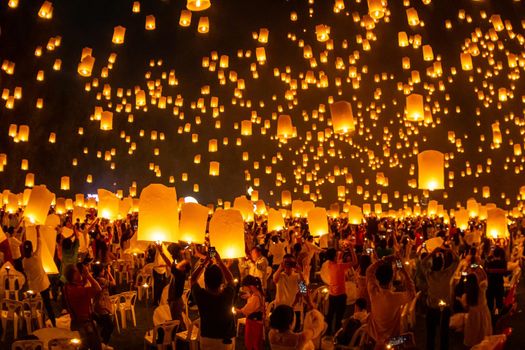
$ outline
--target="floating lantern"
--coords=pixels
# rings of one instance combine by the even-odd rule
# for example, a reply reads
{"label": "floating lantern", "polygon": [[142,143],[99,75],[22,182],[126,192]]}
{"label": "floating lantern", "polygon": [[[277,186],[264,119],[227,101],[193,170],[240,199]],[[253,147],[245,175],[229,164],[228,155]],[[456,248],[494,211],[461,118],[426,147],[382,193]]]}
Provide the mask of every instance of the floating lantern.
{"label": "floating lantern", "polygon": [[60,185],[60,189],[62,190],[66,190],[66,191],[70,189],[70,178],[68,176],[65,176],[61,177]]}
{"label": "floating lantern", "polygon": [[384,16],[385,10],[383,6],[383,1],[385,0],[368,0],[368,12],[370,16],[371,17],[376,20],[380,19]]}
{"label": "floating lantern", "polygon": [[140,196],[139,206],[138,229],[138,235],[137,239],[140,241],[165,242],[178,242],[179,217],[178,212],[178,206],[176,192],[174,187],[169,187],[159,184],[151,184],[143,189]]}
{"label": "floating lantern", "polygon": [[220,167],[220,163],[215,161],[211,161],[209,167],[209,175],[212,176],[218,176],[219,174]]}
{"label": "floating lantern", "polygon": [[414,121],[416,122],[424,120],[424,103],[423,96],[419,94],[411,94],[407,96],[406,101],[407,112],[406,116],[408,121]]}
{"label": "floating lantern", "polygon": [[289,115],[280,115],[278,119],[277,128],[277,137],[280,139],[285,139],[289,138],[293,136],[294,130],[291,118]]}
{"label": "floating lantern", "polygon": [[155,30],[156,28],[156,21],[155,16],[151,15],[147,15],[149,16],[146,16],[145,25],[145,29],[148,30]]}
{"label": "floating lantern", "polygon": [[38,16],[41,18],[46,19],[51,19],[53,14],[53,7],[52,3],[48,1],[44,1],[38,12]]}
{"label": "floating lantern", "polygon": [[41,185],[42,186],[35,186],[31,191],[27,205],[24,212],[24,216],[28,219],[30,223],[38,225],[44,225],[46,221],[48,215],[49,209],[53,200],[54,196],[46,187]]}
{"label": "floating lantern", "polygon": [[249,120],[245,120],[241,121],[241,135],[246,136],[251,136],[252,134],[252,122]]}
{"label": "floating lantern", "polygon": [[336,134],[345,134],[355,130],[355,127],[353,117],[352,107],[350,103],[346,101],[338,101],[330,105],[330,109],[333,129]]}
{"label": "floating lantern", "polygon": [[200,17],[198,23],[198,32],[202,34],[205,34],[209,32],[209,21],[208,17]]}
{"label": "floating lantern", "polygon": [[207,9],[211,6],[211,1],[209,0],[188,0],[187,3],[186,8],[191,11],[197,12],[199,11],[203,11]]}
{"label": "floating lantern", "polygon": [[191,11],[186,10],[182,10],[181,13],[179,21],[179,25],[182,27],[188,27],[191,23],[191,19],[192,15]]}
{"label": "floating lantern", "polygon": [[315,27],[316,36],[318,41],[320,42],[324,42],[328,40],[329,40],[330,31],[330,27],[326,25],[320,24]]}
{"label": "floating lantern", "polygon": [[245,257],[246,255],[244,236],[244,226],[243,217],[240,211],[235,209],[230,209],[224,210],[218,209],[213,215],[209,223],[209,234],[210,246],[213,246],[223,259],[231,259]]}
{"label": "floating lantern", "polygon": [[363,220],[363,212],[362,212],[360,207],[353,205],[351,205],[348,209],[348,222],[353,225],[357,225],[362,224]]}
{"label": "floating lantern", "polygon": [[315,208],[308,211],[307,216],[308,223],[310,234],[313,236],[321,236],[329,233],[328,226],[328,222],[326,209],[322,208]]}
{"label": "floating lantern", "polygon": [[179,239],[182,241],[200,244],[204,243],[209,209],[208,208],[197,203],[183,203],[181,207],[181,213],[179,233]]}
{"label": "floating lantern", "polygon": [[469,71],[473,69],[472,58],[470,54],[468,53],[461,53],[460,57],[462,68],[465,71]]}
{"label": "floating lantern", "polygon": [[97,209],[99,217],[107,219],[111,221],[118,219],[120,200],[115,194],[107,190],[103,189],[98,189],[97,193],[98,195],[98,204]]}
{"label": "floating lantern", "polygon": [[421,189],[433,190],[440,189],[444,189],[444,154],[438,151],[428,150],[418,154],[418,188]]}
{"label": "floating lantern", "polygon": [[507,220],[505,210],[497,208],[492,208],[487,211],[487,224],[486,231],[488,236],[495,239],[502,238],[508,238]]}
{"label": "floating lantern", "polygon": [[285,225],[282,213],[272,208],[268,210],[268,232],[279,231],[284,229]]}
{"label": "floating lantern", "polygon": [[105,131],[112,130],[113,122],[113,113],[109,111],[105,111],[103,112],[102,113],[100,123],[100,129]]}
{"label": "floating lantern", "polygon": [[25,186],[30,188],[34,186],[35,180],[35,175],[32,173],[27,173],[25,179]]}
{"label": "floating lantern", "polygon": [[[286,190],[281,192],[281,205],[284,206],[288,206],[292,203],[292,199],[291,192]],[[525,188],[524,190],[524,198],[525,196]]]}
{"label": "floating lantern", "polygon": [[112,38],[112,42],[115,44],[123,44],[125,36],[126,28],[121,26],[116,26],[114,29],[113,37]]}
{"label": "floating lantern", "polygon": [[233,208],[240,211],[242,215],[244,221],[248,222],[252,222],[254,219],[254,208],[252,202],[249,200],[244,196],[240,196],[240,197],[235,198],[233,206]]}
{"label": "floating lantern", "polygon": [[78,66],[77,70],[80,75],[84,77],[89,77],[91,76],[93,67],[95,62],[95,58],[90,55],[86,55],[88,56],[83,57],[80,62]]}

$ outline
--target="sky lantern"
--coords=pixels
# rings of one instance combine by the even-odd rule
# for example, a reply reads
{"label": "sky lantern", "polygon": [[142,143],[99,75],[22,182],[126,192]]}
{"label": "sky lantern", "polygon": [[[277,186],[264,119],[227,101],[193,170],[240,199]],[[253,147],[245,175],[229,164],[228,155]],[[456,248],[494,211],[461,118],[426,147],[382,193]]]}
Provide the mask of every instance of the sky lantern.
{"label": "sky lantern", "polygon": [[487,211],[487,226],[486,228],[487,236],[494,239],[503,238],[507,238],[508,236],[507,222],[506,213],[503,209],[497,208],[492,208]]}
{"label": "sky lantern", "polygon": [[348,220],[350,224],[354,225],[358,225],[362,223],[363,221],[363,213],[360,207],[353,205],[351,205],[348,210]]}
{"label": "sky lantern", "polygon": [[198,23],[198,32],[202,34],[205,34],[209,32],[209,18],[204,16],[205,17],[200,17]]}
{"label": "sky lantern", "polygon": [[34,186],[35,181],[35,177],[34,173],[27,173],[25,179],[25,186],[30,188]]}
{"label": "sky lantern", "polygon": [[191,22],[192,15],[191,11],[187,10],[182,10],[180,16],[179,21],[179,25],[182,27],[186,27],[190,26]]}
{"label": "sky lantern", "polygon": [[316,207],[312,209],[307,212],[307,218],[309,229],[311,235],[316,237],[324,235],[329,233],[328,225],[327,212],[325,208]]}
{"label": "sky lantern", "polygon": [[416,9],[414,8],[409,8],[406,10],[407,20],[409,25],[412,26],[416,26],[420,24],[418,13]]}
{"label": "sky lantern", "polygon": [[345,134],[355,130],[352,108],[351,104],[346,101],[339,101],[331,104],[330,109],[332,124],[333,129],[336,134]]}
{"label": "sky lantern", "polygon": [[282,213],[272,208],[270,208],[268,212],[268,232],[279,231],[284,229],[285,225]]}
{"label": "sky lantern", "polygon": [[118,219],[120,200],[115,194],[110,191],[103,189],[98,189],[97,193],[98,195],[98,204],[97,208],[98,216],[102,218],[107,219],[111,221]]}
{"label": "sky lantern", "polygon": [[380,19],[384,16],[385,10],[383,6],[383,1],[385,0],[368,0],[368,12],[370,16],[371,17],[376,20]]}
{"label": "sky lantern", "polygon": [[297,218],[303,216],[303,212],[304,202],[301,200],[293,200],[292,203],[291,212],[292,210],[292,216]]}
{"label": "sky lantern", "polygon": [[469,215],[469,216],[473,218],[478,216],[479,212],[479,205],[475,199],[473,198],[471,198],[467,200],[466,206],[467,208],[466,209]]}
{"label": "sky lantern", "polygon": [[53,200],[54,196],[45,186],[42,185],[33,187],[26,207],[24,212],[24,216],[28,219],[30,223],[38,225],[44,225],[46,221],[48,215],[49,209]]}
{"label": "sky lantern", "polygon": [[18,134],[17,136],[19,141],[22,142],[27,142],[29,139],[29,130],[30,130],[28,125],[20,125],[18,130]]}
{"label": "sky lantern", "polygon": [[126,28],[122,26],[116,26],[114,29],[112,40],[113,43],[116,44],[123,44],[125,36]]}
{"label": "sky lantern", "polygon": [[218,209],[213,215],[209,223],[209,232],[210,246],[213,246],[223,259],[229,259],[240,258],[246,256],[244,236],[244,226],[243,217],[240,211],[235,209],[225,209],[227,210]]}
{"label": "sky lantern", "polygon": [[80,62],[78,66],[77,70],[80,75],[84,77],[89,77],[91,76],[93,67],[95,62],[95,58],[90,55],[86,55],[88,56],[83,57]]}
{"label": "sky lantern", "polygon": [[[292,203],[292,199],[291,192],[287,190],[285,190],[281,192],[281,206],[288,206]],[[525,195],[525,189],[524,190],[524,197]],[[525,188],[525,186],[523,187]]]}
{"label": "sky lantern", "polygon": [[258,38],[257,36],[258,42],[259,42],[264,44],[268,42],[269,30],[266,28],[261,28],[259,29]]}
{"label": "sky lantern", "polygon": [[266,62],[266,52],[264,47],[257,47],[256,50],[256,58],[258,63],[263,64]]}
{"label": "sky lantern", "polygon": [[112,130],[113,126],[113,113],[109,111],[104,111],[101,116],[100,123],[100,129],[105,131]]}
{"label": "sky lantern", "polygon": [[330,27],[326,25],[322,24],[320,24],[315,27],[316,37],[319,42],[324,42],[330,39]]}
{"label": "sky lantern", "polygon": [[461,208],[454,213],[456,224],[456,226],[462,230],[466,230],[468,227],[469,218],[469,214],[467,210],[465,208]]}
{"label": "sky lantern", "polygon": [[462,68],[465,71],[469,71],[473,69],[472,58],[470,54],[468,53],[462,53],[461,52],[460,57]]}
{"label": "sky lantern", "polygon": [[217,176],[219,175],[220,167],[220,163],[216,161],[211,161],[209,165],[209,175],[212,176]]}
{"label": "sky lantern", "polygon": [[60,189],[66,191],[70,189],[70,180],[69,176],[62,176],[60,182]]}
{"label": "sky lantern", "polygon": [[138,229],[138,241],[167,242],[178,242],[179,224],[178,203],[175,188],[166,186],[159,184],[151,184],[143,189],[140,196],[139,206]]}
{"label": "sky lantern", "polygon": [[252,134],[252,122],[249,120],[245,120],[241,121],[241,135],[246,136],[251,136]]}
{"label": "sky lantern", "polygon": [[44,2],[41,6],[38,12],[38,16],[41,18],[46,19],[51,19],[53,15],[53,5],[52,3],[48,1],[44,1]]}
{"label": "sky lantern", "polygon": [[428,150],[418,154],[418,188],[430,190],[444,189],[444,154],[438,151]]}
{"label": "sky lantern", "polygon": [[185,242],[201,244],[204,243],[209,209],[206,207],[197,203],[183,203],[181,206],[181,214],[179,232],[179,239]]}
{"label": "sky lantern", "polygon": [[292,137],[294,133],[294,130],[291,117],[288,115],[281,115],[278,117],[277,126],[277,137],[280,139],[286,139]]}
{"label": "sky lantern", "polygon": [[5,199],[6,207],[6,211],[9,213],[15,213],[18,209],[19,206],[18,201],[18,197],[17,195],[10,192],[7,194],[7,198]]}
{"label": "sky lantern", "polygon": [[252,202],[249,200],[244,196],[240,196],[240,197],[235,198],[233,206],[233,208],[241,212],[244,221],[247,222],[253,222],[254,218],[254,208]]}
{"label": "sky lantern", "polygon": [[199,11],[203,11],[207,9],[211,6],[211,1],[209,0],[187,0],[186,8],[191,11],[197,12]]}
{"label": "sky lantern", "polygon": [[420,121],[424,119],[424,100],[422,95],[413,93],[406,97],[406,108],[407,112],[406,117],[408,121],[416,121],[414,122]]}

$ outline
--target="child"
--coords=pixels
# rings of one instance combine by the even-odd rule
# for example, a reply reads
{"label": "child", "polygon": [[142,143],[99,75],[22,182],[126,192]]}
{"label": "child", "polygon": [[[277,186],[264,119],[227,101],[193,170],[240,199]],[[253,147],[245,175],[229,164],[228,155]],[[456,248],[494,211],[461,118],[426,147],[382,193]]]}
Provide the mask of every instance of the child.
{"label": "child", "polygon": [[350,317],[357,320],[362,324],[366,324],[368,318],[367,305],[366,299],[362,298],[358,298],[355,303],[355,307],[354,314]]}
{"label": "child", "polygon": [[260,350],[264,349],[263,340],[263,334],[264,300],[264,295],[260,278],[249,275],[244,278],[242,282],[242,286],[249,290],[250,294],[244,307],[240,309],[236,309],[236,312],[241,313],[246,316],[245,337],[245,345],[247,350]]}

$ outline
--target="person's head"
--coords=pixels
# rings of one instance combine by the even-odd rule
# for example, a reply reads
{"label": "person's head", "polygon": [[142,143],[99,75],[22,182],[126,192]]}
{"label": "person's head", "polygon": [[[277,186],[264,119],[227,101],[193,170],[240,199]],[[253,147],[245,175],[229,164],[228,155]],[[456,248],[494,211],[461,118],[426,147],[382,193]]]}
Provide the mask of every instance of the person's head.
{"label": "person's head", "polygon": [[359,261],[360,275],[365,276],[367,268],[371,265],[372,259],[371,261],[371,256],[367,254],[362,254],[359,259]]}
{"label": "person's head", "polygon": [[271,239],[273,243],[277,244],[279,242],[279,238],[276,234],[274,237],[273,235]]}
{"label": "person's head", "polygon": [[262,253],[260,248],[258,247],[253,247],[250,252],[251,259],[254,261],[258,260],[261,257]]}
{"label": "person's head", "polygon": [[290,254],[285,254],[283,258],[283,262],[284,270],[287,274],[290,274],[296,266],[296,262],[294,256]]}
{"label": "person's head", "polygon": [[382,263],[377,267],[375,275],[379,283],[382,288],[389,288],[393,278],[393,269],[391,264],[389,263]]}
{"label": "person's head", "polygon": [[180,244],[176,243],[171,243],[167,248],[168,251],[171,255],[173,260],[175,261],[179,261],[183,260],[182,254],[183,248]]}
{"label": "person's head", "polygon": [[78,284],[82,282],[82,275],[81,273],[75,264],[71,264],[66,266],[64,274],[67,283],[74,284],[72,283]]}
{"label": "person's head", "polygon": [[271,314],[270,319],[270,327],[282,333],[290,330],[292,326],[294,318],[294,312],[293,308],[287,305],[278,305]]}
{"label": "person's head", "polygon": [[23,242],[23,250],[22,248],[24,258],[29,258],[32,256],[33,252],[33,246],[31,241],[27,240]]}
{"label": "person's head", "polygon": [[355,303],[355,310],[356,312],[363,311],[367,309],[367,303],[366,299],[362,298],[358,298]]}
{"label": "person's head", "polygon": [[221,270],[218,266],[214,264],[206,268],[204,275],[204,280],[206,288],[210,290],[214,291],[218,290],[221,286],[224,278]]}
{"label": "person's head", "polygon": [[479,288],[478,282],[476,274],[472,273],[471,273],[466,276],[465,286],[465,290],[467,303],[470,306],[475,306],[478,304]]}
{"label": "person's head", "polygon": [[502,248],[498,246],[494,248],[493,254],[494,258],[501,259],[501,260],[505,260],[505,250]]}
{"label": "person's head", "polygon": [[104,271],[104,267],[103,264],[97,263],[93,264],[92,263],[91,269],[94,277],[97,278],[101,277],[102,276]]}
{"label": "person's head", "polygon": [[241,286],[243,287],[247,287],[253,293],[257,291],[261,293],[263,292],[261,280],[257,277],[251,275],[247,275],[242,281]]}
{"label": "person's head", "polygon": [[307,238],[307,241],[311,243],[314,241],[314,237],[311,235],[310,234]]}
{"label": "person's head", "polygon": [[440,271],[443,269],[444,265],[444,259],[443,254],[439,253],[432,257],[432,261],[431,270],[437,272],[435,271]]}
{"label": "person's head", "polygon": [[73,242],[71,238],[69,236],[68,238],[64,238],[62,241],[62,248],[67,250],[72,248],[73,244]]}
{"label": "person's head", "polygon": [[337,254],[337,252],[335,248],[330,248],[326,251],[326,255],[325,255],[327,260],[334,262],[336,258]]}

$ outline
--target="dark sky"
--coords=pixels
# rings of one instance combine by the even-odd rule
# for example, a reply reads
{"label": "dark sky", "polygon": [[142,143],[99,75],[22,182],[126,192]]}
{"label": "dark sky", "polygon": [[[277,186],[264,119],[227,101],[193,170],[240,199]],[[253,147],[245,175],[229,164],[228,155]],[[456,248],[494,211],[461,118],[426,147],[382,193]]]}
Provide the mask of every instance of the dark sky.
{"label": "dark sky", "polygon": [[[302,192],[308,172],[313,175],[310,192],[320,191],[319,205],[327,206],[337,200],[337,186],[345,184],[345,176],[336,176],[333,184],[329,180],[336,166],[347,167],[355,182],[347,185],[347,199],[357,204],[379,202],[371,197],[379,190],[388,194],[394,209],[402,205],[401,199],[394,199],[394,193],[420,195],[422,191],[408,188],[407,181],[418,176],[409,174],[410,164],[418,165],[411,147],[417,142],[419,151],[434,149],[454,155],[446,172],[455,171],[454,187],[433,193],[432,197],[451,206],[470,197],[506,206],[501,193],[511,198],[513,206],[520,186],[525,185],[522,173],[515,174],[514,166],[523,167],[523,156],[514,159],[511,142],[525,144],[517,119],[524,121],[523,65],[512,70],[507,64],[506,53],[515,53],[524,60],[525,45],[506,31],[497,32],[503,49],[494,49],[494,61],[502,61],[498,76],[485,76],[494,69],[483,55],[473,57],[474,67],[482,69],[479,74],[462,72],[459,58],[462,48],[477,26],[485,35],[492,26],[488,19],[493,13],[512,23],[513,32],[523,38],[524,5],[519,1],[505,0],[483,1],[435,0],[429,5],[412,0],[425,27],[408,27],[403,1],[389,1],[389,21],[381,20],[368,32],[378,37],[365,52],[355,37],[366,37],[367,30],[352,20],[352,13],[358,13],[361,18],[367,14],[366,1],[345,1],[346,9],[338,14],[333,13],[333,0],[316,0],[312,6],[306,1],[282,0],[212,1],[211,9],[193,14],[191,27],[183,28],[178,25],[179,16],[187,1],[154,0],[142,1],[140,14],[132,14],[132,0],[53,0],[53,19],[45,20],[37,17],[42,1],[21,0],[18,9],[9,9],[5,0],[0,5],[0,59],[16,62],[15,75],[0,74],[0,87],[13,93],[14,87],[23,86],[23,96],[11,111],[0,105],[0,153],[8,154],[8,164],[0,176],[0,189],[23,190],[26,171],[20,170],[21,159],[29,159],[29,172],[35,173],[37,183],[45,184],[60,196],[71,196],[78,192],[91,193],[102,187],[112,190],[128,188],[134,180],[140,188],[152,182],[168,183],[169,176],[174,176],[178,195],[193,195],[205,204],[220,199],[230,200],[246,191],[256,177],[260,179],[260,198],[274,204],[282,190],[298,191],[292,197],[306,200],[310,197]],[[162,96],[183,96],[184,121],[173,115],[173,104],[162,110],[148,102],[148,112],[133,108],[134,123],[127,123],[128,113],[113,110],[121,100],[117,95],[117,88],[147,90],[146,71],[154,81],[174,69],[179,85],[170,86],[161,78]],[[422,82],[414,86],[413,92],[429,95],[424,85],[434,84],[436,91],[430,95],[430,104],[441,106],[433,115],[435,125],[419,125],[418,133],[401,140],[409,128],[402,117],[406,97],[397,88],[397,82],[408,82],[411,72],[401,68],[401,58],[410,57],[413,70],[419,70]],[[358,130],[346,139],[329,138],[323,143],[317,141],[317,132],[329,128],[328,96],[352,102]],[[247,82],[243,97],[232,104],[236,84],[228,80],[224,86],[218,82],[218,71],[211,72],[201,66],[201,59],[213,51],[230,56],[230,67],[224,70],[227,79],[231,69]],[[430,44],[443,67],[443,77],[433,78],[425,73],[433,62],[423,62],[421,48],[399,48],[397,41],[398,31],[421,35],[423,44]],[[514,86],[514,97],[497,108],[497,93],[487,108],[477,99],[476,88],[482,89],[483,80],[495,89]],[[276,123],[271,113],[291,115],[299,136],[282,145],[275,139]],[[96,62],[92,78],[83,78],[76,73],[82,47],[92,47]],[[325,64],[319,59],[326,46],[315,39],[315,26],[319,24],[330,25],[334,47]],[[275,67],[283,74],[287,65],[299,85],[294,106],[283,97],[289,85],[272,75]],[[96,105],[114,112],[113,131],[101,131],[97,121],[89,121]],[[329,87],[301,89],[301,78],[308,69],[318,77],[321,71],[328,76]],[[29,143],[15,143],[8,135],[9,124],[30,125]],[[250,118],[254,110],[263,122],[253,125],[253,136],[241,136],[234,124]],[[267,63],[257,66],[258,79],[251,78],[250,65],[255,63],[255,47],[266,46]],[[356,91],[346,79],[350,65],[369,70],[361,75],[360,88]],[[491,124],[499,120],[504,142],[499,149],[491,150]],[[460,177],[469,161],[474,175],[479,163],[485,170],[488,157],[492,159],[491,173]],[[311,67],[298,44],[300,39],[312,47],[318,67]],[[127,28],[124,45],[112,45],[113,28],[119,24]],[[100,79],[100,73],[112,51],[118,54],[117,60],[107,79]],[[217,96],[225,111],[213,119],[209,104],[210,96]],[[270,29],[269,43],[263,46],[251,37],[262,27]],[[115,170],[110,169],[110,162],[97,158],[97,151],[105,152],[116,149]],[[209,16],[210,32],[204,35],[196,33],[199,16]],[[446,139],[451,129],[463,140],[463,154]],[[221,161],[220,177],[208,177],[209,161]],[[61,46],[50,52],[44,49],[50,37],[62,36]],[[391,156],[397,153],[401,166],[389,167],[389,159],[384,156],[384,147],[389,147]],[[147,14],[156,16],[157,30],[145,31],[144,25]],[[59,191],[60,176],[71,176],[71,191]],[[129,143],[119,137],[123,130],[138,147],[132,156],[128,154]],[[376,186],[376,172],[382,172],[389,178],[389,187]],[[105,84],[111,85],[111,100],[95,98]],[[208,106],[205,113],[190,107],[202,96]],[[165,133],[166,140],[150,141],[149,136],[152,129]],[[208,153],[208,139],[219,140],[219,153]],[[295,174],[304,154],[308,154],[308,162],[303,165],[304,173],[296,178]],[[325,116],[314,120],[311,112],[326,104]],[[86,93],[83,85],[99,77],[99,86]],[[152,162],[160,167],[162,175],[159,179],[147,167]],[[492,198],[481,199],[481,186],[490,186]],[[393,80],[374,82],[374,74],[393,75]],[[460,8],[473,18],[471,23],[457,18]],[[237,58],[238,49],[253,51],[250,58]],[[374,121],[369,106],[384,106]],[[355,193],[360,184],[371,196],[365,199]],[[367,154],[370,149],[380,163],[375,169]],[[345,70],[335,70],[336,57],[342,57]],[[63,60],[60,72],[51,70],[56,58]],[[36,72],[45,70],[45,82],[36,82]],[[266,119],[272,125],[264,136],[260,131]],[[210,85],[211,95],[201,96],[201,86]],[[191,123],[191,132],[179,134],[177,129]],[[161,67],[148,67],[151,59],[164,61]],[[57,133],[57,144],[48,143],[49,132]],[[281,173],[286,182],[276,187],[276,173]],[[35,108],[37,98],[43,98],[45,105],[41,111]],[[357,51],[360,57],[352,65],[347,57]],[[343,79],[340,97],[334,80],[338,77]],[[42,57],[35,57],[34,51],[39,44],[44,48]],[[452,66],[459,70],[451,82],[447,81]],[[191,143],[191,133],[199,133],[199,143]],[[451,19],[453,30],[445,30],[445,19]],[[290,21],[290,11],[297,11],[298,21]],[[318,147],[323,147],[324,156],[315,160]],[[192,159],[201,153],[201,164],[195,165]],[[248,162],[241,161],[245,150],[251,156]],[[374,101],[374,93],[380,87],[381,98]],[[188,173],[189,181],[181,182],[181,173]],[[200,193],[193,193],[193,184],[200,184]],[[93,174],[93,184],[86,183],[87,174]],[[331,147],[340,156],[328,157]],[[313,134],[312,142],[305,139],[308,130]],[[445,85],[445,91],[438,91],[439,80]],[[214,129],[216,119],[221,121],[221,129]],[[84,128],[84,136],[77,135],[78,127]],[[242,138],[242,146],[235,146],[236,138]],[[487,19],[481,19],[480,10],[486,11]],[[159,157],[152,154],[155,147],[160,149]],[[264,172],[267,165],[272,167],[271,175]],[[245,181],[245,171],[250,172],[251,180]],[[78,166],[72,166],[72,158],[78,158]],[[240,106],[250,99],[252,107]],[[221,144],[224,137],[228,137],[228,146]],[[126,99],[134,105],[134,94]],[[346,49],[341,46],[344,39],[349,43]],[[297,37],[296,41],[289,40],[289,33]],[[513,71],[516,79],[509,79],[508,74]],[[259,169],[254,169],[253,161],[260,163]],[[141,129],[145,131],[145,137],[138,137]],[[279,152],[281,157],[271,164]]]}

